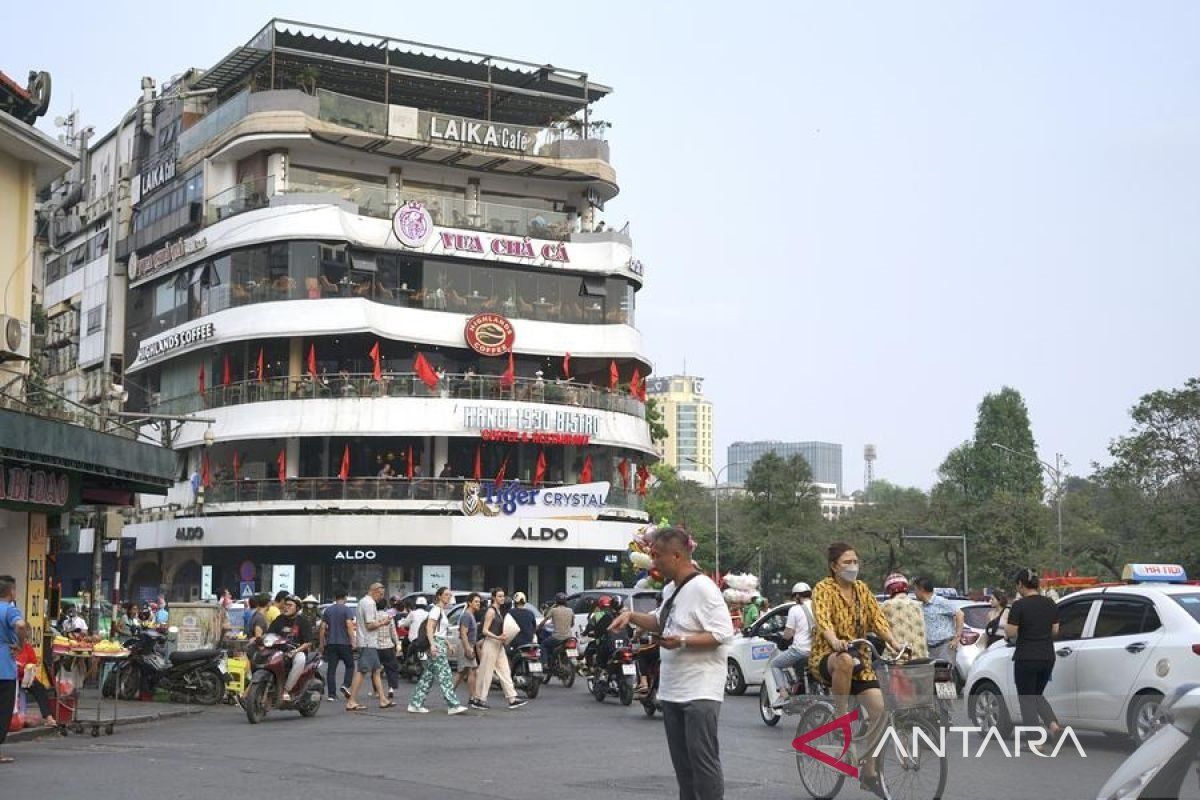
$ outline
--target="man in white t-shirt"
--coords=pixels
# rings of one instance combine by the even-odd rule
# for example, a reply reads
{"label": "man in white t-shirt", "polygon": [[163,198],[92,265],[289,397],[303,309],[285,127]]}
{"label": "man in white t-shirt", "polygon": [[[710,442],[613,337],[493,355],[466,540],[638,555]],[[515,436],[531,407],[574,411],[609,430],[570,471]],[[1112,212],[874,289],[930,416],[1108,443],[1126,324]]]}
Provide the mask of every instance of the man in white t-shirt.
{"label": "man in white t-shirt", "polygon": [[726,678],[727,643],[735,636],[731,616],[716,584],[693,565],[691,554],[694,544],[686,530],[668,527],[656,532],[651,548],[654,564],[669,582],[663,589],[663,604],[655,613],[621,612],[611,626],[614,631],[630,624],[647,631],[660,634],[661,660],[658,697],[661,702],[668,744],[682,799],[719,800],[723,797],[723,777],[719,754],[718,722]]}
{"label": "man in white t-shirt", "polygon": [[797,582],[792,588],[792,597],[794,604],[789,610],[782,638],[790,641],[788,648],[774,658],[770,664],[779,696],[774,702],[775,707],[779,707],[786,703],[789,698],[789,689],[785,669],[789,667],[797,666],[807,661],[811,648],[814,621],[811,609],[812,589],[806,582]]}

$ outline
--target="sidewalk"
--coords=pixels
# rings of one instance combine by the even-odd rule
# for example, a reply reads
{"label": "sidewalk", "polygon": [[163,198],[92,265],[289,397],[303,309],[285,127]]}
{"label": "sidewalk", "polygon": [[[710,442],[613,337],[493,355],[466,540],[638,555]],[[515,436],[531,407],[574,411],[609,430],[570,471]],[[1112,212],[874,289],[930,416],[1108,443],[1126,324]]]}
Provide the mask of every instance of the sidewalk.
{"label": "sidewalk", "polygon": [[[100,700],[98,689],[88,689],[80,693],[75,721],[83,726],[77,734],[73,723],[67,725],[68,735],[93,735],[92,730],[97,718],[97,700],[101,701],[98,734],[107,733],[109,724],[118,727],[147,723],[197,714],[209,709],[219,709],[223,706],[208,706],[162,702],[116,701],[116,713],[114,722],[113,700],[106,698]],[[39,726],[8,734],[7,743],[20,743],[48,736],[58,735],[61,729],[49,728]]]}

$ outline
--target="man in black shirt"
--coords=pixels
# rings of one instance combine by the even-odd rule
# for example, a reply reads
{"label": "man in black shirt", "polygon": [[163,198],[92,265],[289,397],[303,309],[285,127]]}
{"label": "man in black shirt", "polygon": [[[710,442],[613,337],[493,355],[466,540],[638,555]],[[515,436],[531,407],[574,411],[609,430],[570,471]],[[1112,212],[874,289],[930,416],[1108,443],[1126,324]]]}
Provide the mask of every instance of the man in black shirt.
{"label": "man in black shirt", "polygon": [[1055,662],[1054,638],[1058,631],[1059,616],[1057,606],[1052,600],[1039,594],[1039,577],[1029,569],[1023,569],[1015,576],[1019,598],[1011,607],[1005,629],[1008,636],[1016,641],[1013,657],[1014,683],[1017,690],[1023,723],[1027,726],[1037,726],[1039,719],[1046,725],[1051,736],[1057,736],[1061,727],[1052,708],[1042,693],[1050,679]]}
{"label": "man in black shirt", "polygon": [[281,614],[269,625],[268,632],[283,636],[297,648],[291,654],[291,665],[282,696],[283,703],[291,702],[290,693],[304,670],[306,663],[306,653],[312,648],[313,634],[311,622],[304,616],[299,613],[301,601],[293,596],[288,596],[282,603]]}
{"label": "man in black shirt", "polygon": [[513,648],[535,642],[536,616],[532,610],[526,607],[526,595],[518,590],[513,596],[515,607],[508,613],[517,624],[520,630],[509,644]]}

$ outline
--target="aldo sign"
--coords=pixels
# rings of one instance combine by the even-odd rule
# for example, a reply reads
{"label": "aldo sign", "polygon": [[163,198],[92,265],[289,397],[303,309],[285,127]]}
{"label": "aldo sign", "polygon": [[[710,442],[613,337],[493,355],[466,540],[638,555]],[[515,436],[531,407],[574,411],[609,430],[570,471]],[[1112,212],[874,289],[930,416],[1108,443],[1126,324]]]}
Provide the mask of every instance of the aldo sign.
{"label": "aldo sign", "polygon": [[511,541],[522,541],[528,544],[555,542],[564,542],[568,537],[568,531],[564,528],[558,528],[529,526],[517,528],[511,536]]}

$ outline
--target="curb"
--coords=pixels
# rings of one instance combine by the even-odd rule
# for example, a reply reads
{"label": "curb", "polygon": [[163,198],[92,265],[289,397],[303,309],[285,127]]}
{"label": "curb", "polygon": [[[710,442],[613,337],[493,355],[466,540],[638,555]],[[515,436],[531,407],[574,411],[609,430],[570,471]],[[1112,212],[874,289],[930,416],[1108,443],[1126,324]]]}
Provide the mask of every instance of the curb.
{"label": "curb", "polygon": [[[112,723],[116,728],[150,723],[169,719],[180,718],[203,713],[206,709],[195,708],[165,711],[152,714],[136,715],[118,719]],[[18,732],[9,733],[7,739],[8,744],[20,743],[60,735],[62,728],[53,728],[39,727],[24,729]],[[69,730],[71,735],[86,736],[90,731],[93,722],[84,720],[80,722],[83,727],[82,732],[77,734]],[[105,728],[109,723],[103,720],[100,723],[101,729]]]}

